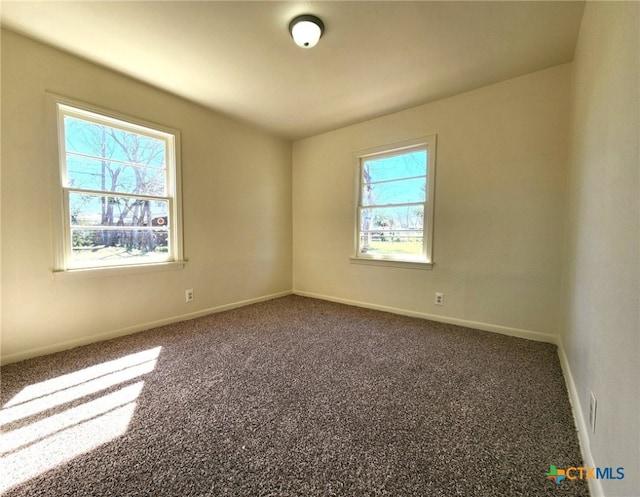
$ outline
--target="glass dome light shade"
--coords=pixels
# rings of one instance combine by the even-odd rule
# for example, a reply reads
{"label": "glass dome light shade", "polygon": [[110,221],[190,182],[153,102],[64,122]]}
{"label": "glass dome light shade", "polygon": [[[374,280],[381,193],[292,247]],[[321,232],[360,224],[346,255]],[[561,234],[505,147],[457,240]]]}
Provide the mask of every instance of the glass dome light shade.
{"label": "glass dome light shade", "polygon": [[324,26],[321,20],[313,16],[308,15],[304,15],[295,18],[290,24],[289,28],[295,43],[302,48],[312,48],[317,44],[323,32]]}

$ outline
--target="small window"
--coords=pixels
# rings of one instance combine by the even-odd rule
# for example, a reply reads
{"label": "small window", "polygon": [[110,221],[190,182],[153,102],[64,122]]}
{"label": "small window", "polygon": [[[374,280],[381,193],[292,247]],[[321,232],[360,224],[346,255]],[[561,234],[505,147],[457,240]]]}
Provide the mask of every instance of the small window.
{"label": "small window", "polygon": [[61,270],[154,264],[181,260],[181,242],[178,147],[178,133],[120,116],[116,117],[87,108],[56,101],[60,188],[58,195],[62,210],[61,219],[58,223],[59,238],[56,270]]}
{"label": "small window", "polygon": [[432,263],[433,204],[435,169],[435,134],[423,139],[369,151],[358,156],[359,190],[359,199],[357,211],[357,234],[356,259],[361,259]]}

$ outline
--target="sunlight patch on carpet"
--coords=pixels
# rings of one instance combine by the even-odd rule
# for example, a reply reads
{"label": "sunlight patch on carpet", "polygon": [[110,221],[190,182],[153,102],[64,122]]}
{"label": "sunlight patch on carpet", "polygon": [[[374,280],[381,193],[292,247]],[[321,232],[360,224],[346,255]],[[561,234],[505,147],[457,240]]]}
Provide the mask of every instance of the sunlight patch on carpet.
{"label": "sunlight patch on carpet", "polygon": [[0,483],[0,492],[33,478],[44,472],[100,446],[126,433],[136,407],[136,402],[144,386],[144,381],[134,381],[154,370],[162,347],[157,347],[28,386],[5,404],[0,412],[0,425],[3,430],[0,440],[0,464],[3,473]]}

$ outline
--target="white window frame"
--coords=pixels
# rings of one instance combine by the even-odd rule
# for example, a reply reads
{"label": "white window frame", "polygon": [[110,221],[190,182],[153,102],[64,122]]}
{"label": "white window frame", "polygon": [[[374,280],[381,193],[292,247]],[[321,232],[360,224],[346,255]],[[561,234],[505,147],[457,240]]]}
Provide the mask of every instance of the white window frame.
{"label": "white window frame", "polygon": [[[181,187],[180,136],[179,130],[150,122],[57,95],[47,94],[51,129],[52,185],[54,254],[53,273],[55,279],[71,276],[93,277],[154,271],[180,269],[184,267]],[[87,121],[115,127],[164,141],[166,146],[166,197],[159,197],[122,193],[126,197],[144,197],[150,200],[168,200],[169,232],[167,258],[148,260],[104,261],[100,263],[78,263],[72,260],[72,249],[69,207],[69,194],[82,189],[75,189],[67,184],[67,175],[64,116],[71,116]]]}
{"label": "white window frame", "polygon": [[[350,259],[352,263],[420,269],[433,269],[433,235],[434,215],[437,135],[433,134],[427,136],[398,143],[368,149],[354,154],[356,162],[357,178],[356,182],[357,188],[355,215],[354,244],[354,255]],[[427,150],[427,172],[426,176],[427,186],[424,204],[423,249],[421,256],[417,257],[404,257],[400,255],[388,255],[362,254],[359,250],[361,222],[361,212],[366,207],[362,198],[364,174],[363,169],[364,162],[373,158],[392,157],[419,150]]]}

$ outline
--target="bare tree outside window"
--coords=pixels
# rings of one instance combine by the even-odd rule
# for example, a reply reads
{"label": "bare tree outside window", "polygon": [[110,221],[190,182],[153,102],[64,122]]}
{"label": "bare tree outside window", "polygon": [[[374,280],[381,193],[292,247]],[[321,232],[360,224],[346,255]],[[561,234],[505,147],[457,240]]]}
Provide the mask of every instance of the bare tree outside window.
{"label": "bare tree outside window", "polygon": [[64,148],[61,155],[62,179],[68,218],[69,254],[72,264],[95,266],[106,264],[165,261],[170,257],[172,224],[169,167],[172,143],[166,134],[115,120],[61,106],[61,123]]}

